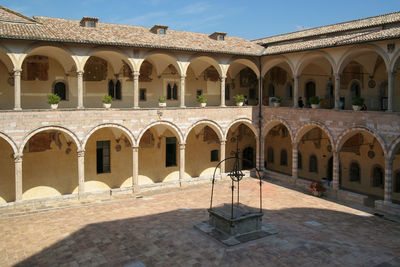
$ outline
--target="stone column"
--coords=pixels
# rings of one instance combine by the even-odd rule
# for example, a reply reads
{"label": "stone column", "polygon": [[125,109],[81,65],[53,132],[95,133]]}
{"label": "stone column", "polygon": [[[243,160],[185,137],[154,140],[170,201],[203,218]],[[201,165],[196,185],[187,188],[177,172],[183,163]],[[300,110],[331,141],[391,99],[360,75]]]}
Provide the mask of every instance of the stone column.
{"label": "stone column", "polygon": [[338,190],[339,188],[339,183],[340,165],[340,160],[339,155],[340,155],[338,151],[333,151],[333,177],[332,186],[334,190]]}
{"label": "stone column", "polygon": [[296,108],[298,107],[299,90],[299,76],[295,76],[294,79],[294,85],[293,100],[294,104],[293,102],[293,107]]}
{"label": "stone column", "polygon": [[84,108],[83,101],[83,71],[77,71],[77,78],[78,86],[77,84],[78,90],[78,109],[82,109]]}
{"label": "stone column", "polygon": [[137,187],[138,185],[138,176],[139,178],[138,169],[139,165],[138,158],[139,150],[139,146],[133,146],[133,167],[132,184],[133,188]]}
{"label": "stone column", "polygon": [[[227,141],[223,140],[221,141],[220,142],[220,159],[221,161],[225,159],[226,142]],[[225,161],[220,164],[220,171],[222,174],[225,173]]]}
{"label": "stone column", "polygon": [[389,112],[393,112],[394,95],[395,79],[395,73],[391,71],[387,71],[388,75],[388,107],[387,111]]}
{"label": "stone column", "polygon": [[298,143],[292,143],[292,178],[295,182],[297,180],[298,176]]}
{"label": "stone column", "polygon": [[179,172],[179,180],[183,180],[184,179],[185,171],[185,144],[179,144],[180,154]]}
{"label": "stone column", "polygon": [[392,160],[388,159],[385,156],[385,172],[384,191],[384,203],[388,204],[392,202],[392,166],[393,168],[392,162],[393,164]]}
{"label": "stone column", "polygon": [[220,107],[226,107],[225,102],[225,84],[226,76],[220,76],[220,87],[221,85],[220,92],[221,90],[220,95]]}
{"label": "stone column", "polygon": [[341,109],[340,108],[340,91],[341,75],[339,73],[336,73],[334,74],[335,80],[334,97],[335,101],[335,105],[334,109],[337,110]]}
{"label": "stone column", "polygon": [[21,110],[21,74],[22,70],[20,69],[14,69],[14,110]]}
{"label": "stone column", "polygon": [[259,167],[260,165],[259,169],[264,170],[265,153],[265,136],[264,138],[262,137],[260,141],[260,152]]}
{"label": "stone column", "polygon": [[15,173],[15,200],[17,201],[21,201],[22,199],[23,186],[22,185],[22,159],[23,155],[21,154],[14,154]]}
{"label": "stone column", "polygon": [[133,74],[133,94],[134,104],[133,108],[138,109],[139,107],[139,78],[140,72],[138,71],[134,71]]}
{"label": "stone column", "polygon": [[185,80],[186,76],[184,75],[183,74],[180,78],[180,108],[185,108]]}
{"label": "stone column", "polygon": [[85,189],[85,180],[84,176],[85,172],[84,162],[85,156],[85,150],[79,150],[77,151],[78,159],[78,194],[79,198],[83,198],[84,197]]}

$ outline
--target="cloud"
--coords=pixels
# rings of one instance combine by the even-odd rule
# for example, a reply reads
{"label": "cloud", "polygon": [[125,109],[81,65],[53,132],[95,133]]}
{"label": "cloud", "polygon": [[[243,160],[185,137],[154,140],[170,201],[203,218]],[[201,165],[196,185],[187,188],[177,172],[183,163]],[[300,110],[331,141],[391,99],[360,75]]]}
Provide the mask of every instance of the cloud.
{"label": "cloud", "polygon": [[179,13],[183,15],[197,14],[200,13],[204,12],[210,8],[211,7],[208,3],[204,2],[196,2],[198,3],[191,4],[180,9],[178,12]]}
{"label": "cloud", "polygon": [[305,29],[310,29],[310,27],[302,25],[297,25],[295,26],[296,30],[296,31],[307,30]]}

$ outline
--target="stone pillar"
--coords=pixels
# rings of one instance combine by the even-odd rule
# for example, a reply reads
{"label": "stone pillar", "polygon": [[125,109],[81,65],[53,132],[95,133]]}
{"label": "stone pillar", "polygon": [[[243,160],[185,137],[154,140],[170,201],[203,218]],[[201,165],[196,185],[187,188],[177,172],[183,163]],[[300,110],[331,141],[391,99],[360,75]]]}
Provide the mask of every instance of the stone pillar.
{"label": "stone pillar", "polygon": [[333,177],[332,186],[334,190],[338,190],[339,188],[339,182],[340,166],[340,162],[339,155],[340,155],[338,151],[333,151]]}
{"label": "stone pillar", "polygon": [[14,110],[21,110],[21,74],[22,70],[20,69],[14,69]]}
{"label": "stone pillar", "polygon": [[133,167],[132,184],[133,188],[137,187],[138,185],[138,176],[139,178],[138,169],[139,165],[138,158],[139,150],[139,146],[133,146]]}
{"label": "stone pillar", "polygon": [[[220,141],[220,159],[221,161],[225,159],[226,143],[226,142],[227,141],[224,140]],[[225,173],[225,161],[220,164],[220,171],[221,173]]]}
{"label": "stone pillar", "polygon": [[388,159],[385,156],[385,172],[384,191],[384,203],[388,204],[392,202],[392,166],[393,168],[392,162],[393,164],[392,160]]}
{"label": "stone pillar", "polygon": [[260,140],[260,149],[259,166],[260,166],[259,169],[264,170],[265,153],[265,138],[262,137]]}
{"label": "stone pillar", "polygon": [[180,78],[180,108],[185,108],[185,80],[186,76],[184,75],[183,74]]}
{"label": "stone pillar", "polygon": [[220,107],[226,107],[225,102],[225,84],[226,76],[221,76],[220,79],[220,84],[221,82],[220,87],[221,85],[220,92],[221,90],[220,95]]}
{"label": "stone pillar", "polygon": [[395,73],[391,71],[387,71],[388,75],[388,107],[387,111],[389,112],[393,112],[394,95],[395,79]]}
{"label": "stone pillar", "polygon": [[85,156],[85,150],[79,150],[77,151],[78,159],[78,194],[79,198],[82,198],[84,196],[85,190],[85,180],[84,176],[85,172],[84,162]]}
{"label": "stone pillar", "polygon": [[78,109],[82,109],[84,108],[83,101],[83,71],[77,71],[77,78],[78,86],[77,84],[78,90]]}
{"label": "stone pillar", "polygon": [[294,79],[294,87],[293,98],[294,104],[293,102],[293,107],[296,108],[298,107],[299,89],[299,76],[295,76]]}
{"label": "stone pillar", "polygon": [[15,173],[15,200],[17,201],[21,201],[22,199],[22,193],[23,189],[22,182],[22,159],[23,155],[21,154],[14,154]]}
{"label": "stone pillar", "polygon": [[292,178],[294,181],[297,180],[298,176],[298,143],[292,143]]}
{"label": "stone pillar", "polygon": [[335,110],[339,110],[340,108],[340,87],[341,79],[340,81],[341,75],[337,73],[334,74],[335,79],[335,83],[334,94],[335,104],[334,108]]}
{"label": "stone pillar", "polygon": [[133,108],[138,109],[139,107],[139,78],[140,72],[138,71],[134,71],[133,74],[133,94],[134,104]]}
{"label": "stone pillar", "polygon": [[180,154],[179,172],[179,180],[183,180],[184,179],[185,171],[185,144],[179,144]]}

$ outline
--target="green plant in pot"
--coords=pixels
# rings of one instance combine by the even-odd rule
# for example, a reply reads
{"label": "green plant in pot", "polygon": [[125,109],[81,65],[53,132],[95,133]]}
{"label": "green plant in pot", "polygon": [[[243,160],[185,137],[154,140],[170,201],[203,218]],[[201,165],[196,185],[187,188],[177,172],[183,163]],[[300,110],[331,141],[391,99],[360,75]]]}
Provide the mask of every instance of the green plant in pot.
{"label": "green plant in pot", "polygon": [[160,97],[159,95],[158,102],[160,107],[166,107],[166,96],[161,95]]}
{"label": "green plant in pot", "polygon": [[58,95],[54,94],[47,94],[47,103],[50,104],[52,109],[57,109],[58,107],[58,105],[61,99]]}
{"label": "green plant in pot", "polygon": [[238,94],[234,96],[233,97],[233,98],[237,106],[243,106],[244,99],[245,99],[243,94]]}
{"label": "green plant in pot", "polygon": [[361,110],[361,108],[364,103],[364,98],[358,97],[353,97],[352,100],[352,106],[353,110],[357,111]]}
{"label": "green plant in pot", "polygon": [[201,107],[205,107],[207,103],[207,99],[205,95],[201,94],[202,95],[198,95],[197,98],[197,102],[199,102],[201,106]]}
{"label": "green plant in pot", "polygon": [[321,100],[318,96],[311,96],[309,99],[309,101],[311,105],[312,108],[315,109],[319,107],[319,104]]}
{"label": "green plant in pot", "polygon": [[110,108],[111,106],[112,101],[112,97],[110,95],[106,94],[107,95],[104,95],[102,100],[103,104],[104,107],[106,108]]}

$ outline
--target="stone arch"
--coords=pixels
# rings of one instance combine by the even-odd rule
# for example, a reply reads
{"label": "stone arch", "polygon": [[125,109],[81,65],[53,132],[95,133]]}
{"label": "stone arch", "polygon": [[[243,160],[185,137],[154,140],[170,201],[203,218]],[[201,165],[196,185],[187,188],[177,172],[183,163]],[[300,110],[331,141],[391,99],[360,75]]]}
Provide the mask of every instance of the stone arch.
{"label": "stone arch", "polygon": [[293,76],[295,75],[295,69],[292,62],[285,56],[281,55],[280,56],[270,59],[269,58],[265,58],[264,62],[262,62],[261,78],[262,77],[263,77],[267,74],[269,70],[276,66],[277,66],[282,63],[286,63],[289,67],[290,71],[291,71]]}
{"label": "stone arch", "polygon": [[193,129],[197,126],[203,124],[212,128],[216,133],[221,141],[222,141],[225,139],[223,131],[221,127],[216,122],[211,120],[205,119],[206,120],[202,120],[198,121],[190,126],[184,136],[184,142],[186,143],[188,137],[192,129]]}
{"label": "stone arch", "polygon": [[[163,53],[159,51],[152,51],[148,53],[147,52],[144,56],[143,54],[143,60],[141,60],[137,65],[139,71],[140,69],[142,64],[145,60],[149,60],[155,67],[157,67],[154,63],[156,62],[151,62],[151,57],[156,56],[158,56],[165,59],[171,63],[176,69],[178,72],[178,73],[180,76],[186,72],[181,68],[181,65],[177,63],[178,61],[175,55],[171,54]],[[157,73],[158,72],[162,70],[157,69]]]}
{"label": "stone arch", "polygon": [[296,76],[301,74],[305,67],[317,58],[322,58],[327,60],[330,64],[333,70],[335,70],[336,66],[335,62],[331,56],[327,53],[320,51],[313,51],[315,52],[311,52],[304,55],[296,65],[294,75]]}
{"label": "stone arch", "polygon": [[234,58],[236,57],[232,58],[229,64],[229,66],[228,70],[236,63],[238,63],[244,65],[244,66],[249,68],[254,72],[258,79],[260,78],[260,73],[259,68],[257,64],[251,60],[243,58]]}
{"label": "stone arch", "polygon": [[[126,54],[121,50],[113,48],[95,48],[91,50],[90,50],[84,58],[81,63],[81,66],[82,70],[83,70],[88,60],[91,56],[97,56],[102,58],[109,62],[113,68],[115,72],[119,72],[120,68],[120,64],[122,67],[122,61],[124,61],[130,68],[132,72],[134,71],[134,67],[132,64],[131,59],[130,61],[127,54]],[[110,54],[112,56],[110,56],[106,54]]]}
{"label": "stone arch", "polygon": [[199,55],[192,57],[189,59],[190,63],[188,66],[189,67],[193,62],[197,60],[201,60],[206,62],[212,66],[216,69],[220,76],[223,76],[223,70],[221,68],[220,64],[214,58],[206,56],[197,56]]}
{"label": "stone arch", "polygon": [[348,137],[357,132],[362,132],[367,133],[375,137],[378,141],[381,147],[385,157],[387,156],[387,148],[386,143],[376,130],[364,125],[357,125],[343,131],[339,136],[337,140],[336,146],[332,146],[334,147],[334,151],[340,152],[341,149],[344,143],[347,141]]}
{"label": "stone arch", "polygon": [[400,65],[400,50],[398,50],[392,58],[392,61],[391,61],[389,70],[391,70],[391,72],[395,73]]}
{"label": "stone arch", "polygon": [[340,75],[343,71],[343,70],[351,60],[352,60],[357,56],[362,54],[366,52],[373,52],[380,56],[383,60],[385,64],[386,69],[388,70],[389,68],[389,60],[386,54],[383,49],[377,46],[370,44],[362,47],[354,47],[350,49],[345,53],[342,56],[336,65],[336,70],[335,68],[334,73],[339,73]]}
{"label": "stone arch", "polygon": [[398,136],[390,145],[388,148],[388,158],[391,162],[394,158],[394,156],[398,148],[399,150],[400,148],[400,136]]}
{"label": "stone arch", "polygon": [[299,143],[302,137],[310,130],[316,127],[320,128],[328,137],[332,147],[334,147],[335,141],[333,136],[329,129],[323,123],[316,121],[309,121],[300,126],[299,128],[295,134],[294,141],[295,143]]}
{"label": "stone arch", "polygon": [[12,149],[14,154],[17,154],[18,153],[18,149],[16,144],[15,143],[12,138],[5,134],[1,132],[0,133],[0,138],[4,139],[10,146]]}
{"label": "stone arch", "polygon": [[87,135],[86,136],[82,143],[82,148],[85,149],[87,142],[93,133],[94,133],[98,130],[105,128],[116,128],[120,130],[130,139],[129,141],[131,142],[132,146],[136,146],[136,140],[130,130],[123,126],[119,124],[113,123],[104,123],[106,124],[101,124],[91,129]]}
{"label": "stone arch", "polygon": [[42,131],[46,131],[53,130],[62,132],[66,134],[73,140],[75,145],[76,145],[78,151],[82,149],[81,143],[76,135],[70,130],[64,127],[58,126],[44,126],[46,127],[41,127],[36,129],[32,131],[24,137],[22,144],[20,145],[19,152],[22,156],[23,152],[23,150],[26,144],[29,140],[32,137],[36,134],[42,132]]}
{"label": "stone arch", "polygon": [[274,127],[280,124],[282,124],[286,127],[289,132],[291,141],[293,142],[294,139],[293,130],[288,122],[284,119],[279,117],[275,117],[268,121],[266,123],[262,130],[262,138],[265,139],[269,131]]}
{"label": "stone arch", "polygon": [[24,55],[20,57],[18,64],[18,68],[22,68],[22,65],[25,59],[30,56],[36,54],[44,55],[55,59],[64,69],[66,73],[67,73],[74,69],[78,69],[79,64],[76,59],[72,55],[74,54],[70,50],[64,47],[51,45],[44,45],[40,43],[35,43],[26,50]]}
{"label": "stone arch", "polygon": [[173,133],[177,136],[179,140],[179,144],[184,144],[185,139],[179,127],[173,123],[172,123],[168,121],[158,121],[148,125],[142,130],[137,138],[137,143],[135,144],[139,145],[140,143],[140,141],[143,135],[146,131],[154,126],[160,125],[164,125],[173,130]]}
{"label": "stone arch", "polygon": [[3,62],[9,72],[12,72],[13,70],[18,68],[17,61],[12,53],[7,49],[1,45],[0,46],[0,61]]}
{"label": "stone arch", "polygon": [[255,138],[258,142],[259,135],[257,130],[254,125],[253,125],[251,120],[246,118],[242,118],[233,121],[226,127],[225,134],[224,138],[227,139],[230,128],[234,125],[238,123],[242,123],[249,127],[249,128],[253,133],[255,136]]}

